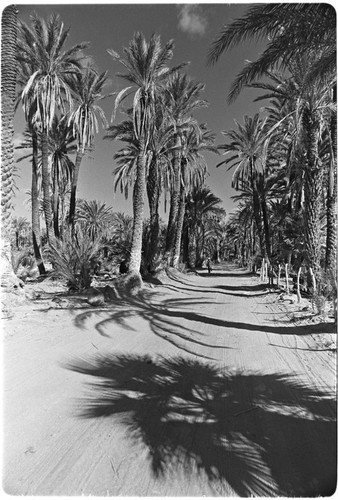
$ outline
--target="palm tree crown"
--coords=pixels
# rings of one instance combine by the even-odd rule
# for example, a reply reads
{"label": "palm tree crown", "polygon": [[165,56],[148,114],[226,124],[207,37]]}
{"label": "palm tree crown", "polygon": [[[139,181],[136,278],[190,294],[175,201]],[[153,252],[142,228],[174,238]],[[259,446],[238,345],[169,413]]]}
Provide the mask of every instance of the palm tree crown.
{"label": "palm tree crown", "polygon": [[278,65],[284,67],[298,54],[308,54],[313,51],[320,53],[321,57],[312,70],[312,78],[320,76],[331,75],[335,72],[336,54],[336,18],[334,8],[330,5],[321,3],[305,4],[307,3],[283,4],[262,4],[253,6],[244,17],[236,20],[229,25],[224,27],[219,35],[212,44],[209,53],[209,63],[213,64],[218,60],[222,53],[230,49],[249,38],[255,38],[260,39],[265,38],[269,41],[267,47],[257,61],[248,63],[235,79],[229,94],[229,102],[233,101],[244,86]]}

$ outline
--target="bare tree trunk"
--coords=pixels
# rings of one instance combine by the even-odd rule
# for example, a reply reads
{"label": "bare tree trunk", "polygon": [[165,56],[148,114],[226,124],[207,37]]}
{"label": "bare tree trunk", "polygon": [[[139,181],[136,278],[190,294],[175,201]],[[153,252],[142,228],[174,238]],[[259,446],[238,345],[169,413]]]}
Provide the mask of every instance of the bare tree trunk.
{"label": "bare tree trunk", "polygon": [[150,235],[148,244],[149,248],[147,253],[148,255],[150,270],[154,270],[154,259],[158,252],[159,244],[159,215],[158,211],[160,194],[160,190],[158,170],[158,166],[156,162],[152,161],[149,168],[149,172],[147,182],[147,193],[149,206],[150,216]]}
{"label": "bare tree trunk", "polygon": [[181,185],[180,199],[179,206],[177,223],[176,232],[174,252],[173,265],[176,269],[179,263],[181,248],[181,242],[183,227],[185,212],[185,202],[186,198],[185,187]]}
{"label": "bare tree trunk", "polygon": [[[180,168],[181,158],[180,149],[174,150],[172,163],[173,165],[173,183],[170,203],[170,207],[167,231],[166,241],[165,248],[165,252],[172,266],[172,263],[175,241],[176,230],[178,213],[180,193],[180,174],[181,176]],[[177,135],[176,142],[177,148],[182,143]]]}
{"label": "bare tree trunk", "polygon": [[287,262],[285,265],[285,271],[286,287],[286,291],[288,295],[289,293],[289,275],[288,271],[289,265]]}
{"label": "bare tree trunk", "polygon": [[32,148],[33,152],[32,163],[32,172],[31,195],[32,221],[32,233],[34,254],[40,275],[46,274],[46,271],[42,257],[41,235],[40,228],[40,214],[38,182],[38,147],[36,131],[32,129]]}
{"label": "bare tree trunk", "polygon": [[300,278],[301,270],[302,270],[301,266],[300,266],[297,273],[297,301],[299,304],[301,300],[300,287]]}
{"label": "bare tree trunk", "polygon": [[144,206],[146,186],[146,166],[147,158],[145,145],[143,146],[140,151],[137,163],[137,168],[133,196],[133,230],[129,268],[129,272],[140,274],[142,250],[142,238],[143,224]]}
{"label": "bare tree trunk", "polygon": [[76,208],[76,195],[78,180],[80,166],[85,152],[82,151],[82,145],[80,144],[78,148],[72,177],[71,188],[70,202],[69,211],[69,215],[68,220],[70,225],[74,227],[74,220]]}
{"label": "bare tree trunk", "polygon": [[41,135],[41,141],[42,163],[42,176],[43,198],[43,206],[45,218],[46,230],[47,241],[50,242],[52,235],[53,220],[51,206],[50,180],[50,174],[48,156],[48,135],[46,131],[43,131]]}
{"label": "bare tree trunk", "polygon": [[11,242],[12,220],[12,180],[14,160],[14,147],[13,143],[14,127],[13,123],[14,119],[16,78],[17,69],[16,58],[17,22],[17,9],[13,4],[5,8],[2,13],[1,32],[1,234],[1,285],[9,289],[13,286],[17,286],[18,281],[13,270],[11,260]]}

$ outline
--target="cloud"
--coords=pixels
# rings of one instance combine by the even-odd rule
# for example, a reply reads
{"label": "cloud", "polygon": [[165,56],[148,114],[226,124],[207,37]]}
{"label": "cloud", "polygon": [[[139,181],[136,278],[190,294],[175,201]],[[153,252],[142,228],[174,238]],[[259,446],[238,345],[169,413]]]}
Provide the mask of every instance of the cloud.
{"label": "cloud", "polygon": [[187,33],[192,36],[203,36],[206,30],[207,26],[207,21],[200,6],[195,4],[187,4],[179,7],[178,19],[179,19],[178,25],[178,29],[182,31]]}

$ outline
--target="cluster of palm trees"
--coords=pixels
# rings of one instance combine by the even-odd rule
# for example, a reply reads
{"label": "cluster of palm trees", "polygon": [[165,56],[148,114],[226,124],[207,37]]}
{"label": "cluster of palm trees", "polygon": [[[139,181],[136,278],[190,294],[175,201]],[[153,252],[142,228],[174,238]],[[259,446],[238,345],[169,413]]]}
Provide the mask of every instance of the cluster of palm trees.
{"label": "cluster of palm trees", "polygon": [[[103,91],[107,78],[107,72],[99,73],[85,52],[89,44],[84,42],[67,49],[66,44],[69,33],[59,16],[53,14],[46,20],[33,13],[28,24],[20,20],[17,24],[16,56],[17,66],[16,82],[19,89],[17,105],[22,105],[27,124],[24,140],[19,148],[30,149],[19,161],[30,157],[32,167],[31,202],[34,255],[41,275],[46,271],[43,258],[40,216],[44,217],[46,243],[54,248],[60,247],[56,240],[63,240],[66,233],[78,238],[76,226],[84,227],[84,212],[88,221],[92,215],[90,203],[77,204],[76,192],[82,158],[91,151],[95,134],[99,131],[100,122],[106,133],[105,138],[121,141],[124,145],[116,154],[115,187],[120,188],[128,197],[128,188],[132,185],[133,211],[132,237],[128,251],[129,271],[139,273],[140,268],[154,270],[161,261],[176,267],[182,256],[183,232],[186,240],[193,227],[201,233],[192,244],[185,242],[185,261],[201,261],[207,240],[204,229],[208,224],[204,215],[197,224],[186,208],[197,193],[206,197],[204,211],[224,213],[218,206],[222,202],[203,186],[208,169],[202,152],[211,151],[217,153],[214,136],[204,123],[200,123],[192,116],[195,110],[208,104],[201,96],[205,86],[189,78],[182,70],[186,63],[170,68],[174,45],[172,40],[163,46],[159,36],[153,35],[148,42],[141,33],[136,33],[121,58],[112,48],[107,51],[124,69],[124,74],[117,74],[130,84],[116,95],[112,121],[109,125],[99,101],[104,98]],[[170,205],[168,224],[165,230],[160,226],[159,207],[161,195]],[[144,209],[147,196],[150,216],[148,225],[144,226]],[[99,233],[99,222],[96,218],[97,227],[85,232],[86,236]],[[126,116],[118,123],[115,115],[118,109]]]}
{"label": "cluster of palm trees", "polygon": [[[2,62],[2,107],[6,116],[14,113],[15,85],[20,89],[19,98],[26,116],[27,130],[23,146],[31,148],[32,177],[31,198],[34,254],[41,273],[45,272],[41,249],[40,206],[39,198],[41,191],[47,243],[53,244],[68,232],[75,238],[77,224],[90,216],[90,204],[84,202],[78,206],[76,194],[81,160],[92,150],[94,137],[102,124],[106,139],[121,141],[122,147],[115,155],[115,189],[120,189],[127,196],[132,191],[133,217],[128,221],[130,238],[124,243],[128,256],[130,273],[139,273],[141,267],[154,271],[160,263],[176,267],[182,260],[189,265],[201,265],[206,255],[218,259],[228,253],[236,254],[244,264],[269,263],[271,270],[282,262],[299,268],[306,266],[311,276],[314,290],[319,286],[323,272],[334,273],[336,256],[336,229],[335,206],[337,191],[336,164],[336,23],[334,9],[329,4],[261,4],[251,7],[245,16],[224,27],[210,48],[209,63],[215,63],[223,52],[250,37],[266,37],[267,47],[257,61],[247,63],[230,88],[229,101],[233,101],[245,86],[261,89],[265,108],[253,117],[246,116],[236,129],[223,132],[226,142],[216,147],[214,134],[194,117],[194,111],[209,104],[202,97],[204,85],[190,79],[184,71],[186,63],[170,68],[174,47],[173,40],[163,44],[156,34],[147,41],[141,33],[136,33],[121,57],[114,49],[107,49],[113,60],[124,70],[117,74],[127,85],[115,95],[112,123],[108,123],[100,104],[108,72],[99,73],[85,53],[88,43],[81,43],[66,49],[67,34],[59,15],[52,15],[46,20],[32,14],[30,25],[16,19],[16,8],[7,8],[2,19],[6,46],[1,54],[12,54]],[[207,172],[204,151],[225,154],[224,164],[233,169],[233,186],[237,191],[238,208],[225,226],[221,202],[204,184]],[[2,181],[5,188],[11,185],[13,154],[11,144],[13,132],[11,122],[3,120]],[[168,223],[165,227],[158,216],[161,196],[169,207]],[[149,206],[149,222],[144,220],[146,199]],[[8,207],[9,194],[3,196],[3,207]],[[125,115],[121,122],[116,120],[117,111]],[[8,50],[18,47],[14,54]]]}
{"label": "cluster of palm trees", "polygon": [[261,113],[251,117],[245,116],[242,124],[236,123],[237,129],[223,132],[227,142],[220,147],[226,158],[222,163],[234,169],[232,183],[238,194],[235,198],[240,202],[238,208],[228,223],[229,250],[244,263],[255,262],[258,258],[276,267],[281,263],[293,264],[296,268],[306,267],[312,279],[313,291],[323,282],[323,273],[335,273],[336,257],[336,225],[335,204],[337,193],[336,150],[336,65],[335,11],[328,4],[262,4],[251,8],[244,17],[225,27],[210,49],[210,61],[215,62],[223,52],[249,37],[268,36],[269,44],[258,60],[247,64],[231,86],[229,101],[234,100],[244,86],[262,90],[262,95],[255,100],[264,100],[266,104]]}
{"label": "cluster of palm trees", "polygon": [[[109,126],[107,138],[121,140],[126,146],[115,154],[115,159],[118,165],[115,171],[116,185],[128,196],[128,186],[133,185],[133,234],[129,266],[130,272],[138,272],[141,265],[144,206],[147,196],[150,215],[148,241],[143,244],[147,258],[146,267],[152,271],[163,256],[167,264],[177,268],[181,256],[182,240],[187,201],[193,189],[202,189],[208,168],[203,155],[204,150],[217,153],[214,134],[202,123],[198,123],[192,113],[197,109],[208,105],[201,97],[204,85],[189,78],[182,70],[184,64],[170,68],[169,63],[173,55],[174,44],[172,40],[163,46],[159,36],[153,35],[148,42],[141,33],[136,33],[128,47],[124,49],[124,58],[112,50],[108,51],[115,61],[124,67],[125,73],[118,75],[131,84],[121,90],[115,100],[115,110],[127,99],[131,99],[131,104],[126,106],[125,112],[126,118],[122,122]],[[169,199],[170,206],[164,248],[160,247],[160,235],[159,201],[162,194]]]}

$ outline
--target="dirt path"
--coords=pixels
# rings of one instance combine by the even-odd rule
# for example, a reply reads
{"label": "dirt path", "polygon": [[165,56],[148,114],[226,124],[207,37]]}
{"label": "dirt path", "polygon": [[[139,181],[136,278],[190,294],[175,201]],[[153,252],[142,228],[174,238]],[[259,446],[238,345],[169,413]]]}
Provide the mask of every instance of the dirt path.
{"label": "dirt path", "polygon": [[[230,266],[220,266],[210,275],[202,272],[199,276],[173,273],[164,284],[145,288],[140,297],[119,301],[101,309],[93,309],[83,304],[74,309],[64,308],[42,310],[34,303],[19,308],[15,317],[5,322],[5,395],[3,487],[7,493],[18,495],[203,496],[314,496],[332,494],[335,487],[336,459],[335,386],[335,354],[318,346],[314,337],[316,326],[291,326],[274,303],[276,296],[268,293],[257,278]],[[322,325],[321,334],[332,330],[331,325]]]}

